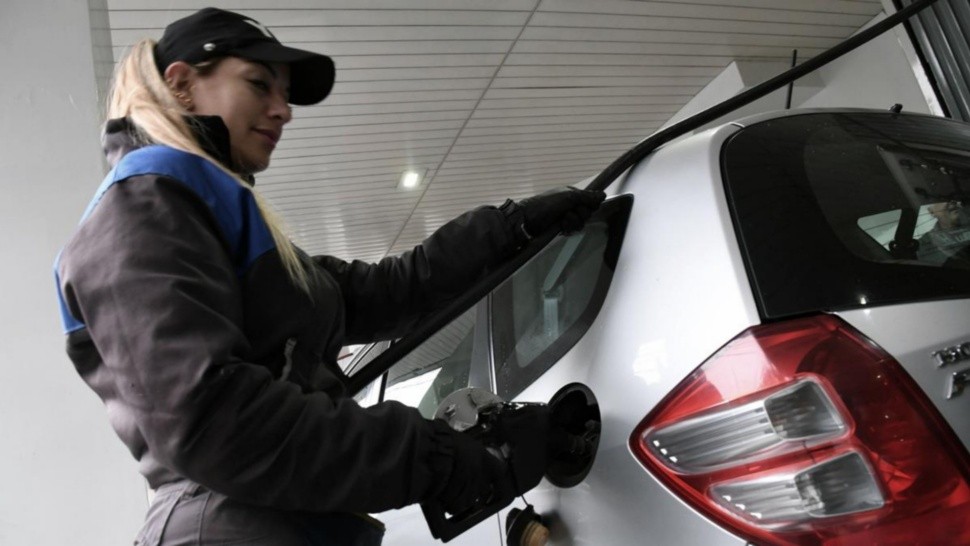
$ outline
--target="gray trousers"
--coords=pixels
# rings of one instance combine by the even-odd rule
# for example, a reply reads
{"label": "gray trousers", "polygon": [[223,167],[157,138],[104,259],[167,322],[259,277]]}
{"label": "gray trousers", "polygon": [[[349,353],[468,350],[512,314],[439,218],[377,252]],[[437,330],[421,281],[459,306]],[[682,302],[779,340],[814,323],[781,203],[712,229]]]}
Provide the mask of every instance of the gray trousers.
{"label": "gray trousers", "polygon": [[289,512],[243,504],[189,481],[180,481],[159,487],[153,501],[149,507],[145,524],[134,541],[135,546],[200,546],[207,545],[272,546],[380,546],[384,532],[383,525],[375,519],[361,515],[343,513],[317,514]]}

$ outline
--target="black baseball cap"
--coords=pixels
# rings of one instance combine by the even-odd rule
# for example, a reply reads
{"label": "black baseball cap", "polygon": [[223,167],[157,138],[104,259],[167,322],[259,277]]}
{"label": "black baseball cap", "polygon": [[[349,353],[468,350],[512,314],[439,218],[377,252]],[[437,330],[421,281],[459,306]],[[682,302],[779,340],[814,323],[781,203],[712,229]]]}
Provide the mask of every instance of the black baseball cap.
{"label": "black baseball cap", "polygon": [[181,61],[194,64],[218,57],[234,56],[253,61],[288,64],[290,68],[290,103],[298,105],[311,105],[322,101],[332,89],[335,77],[335,67],[331,57],[285,46],[264,26],[251,18],[232,12],[210,7],[178,20],[167,26],[154,51],[156,65],[162,74],[172,62]]}

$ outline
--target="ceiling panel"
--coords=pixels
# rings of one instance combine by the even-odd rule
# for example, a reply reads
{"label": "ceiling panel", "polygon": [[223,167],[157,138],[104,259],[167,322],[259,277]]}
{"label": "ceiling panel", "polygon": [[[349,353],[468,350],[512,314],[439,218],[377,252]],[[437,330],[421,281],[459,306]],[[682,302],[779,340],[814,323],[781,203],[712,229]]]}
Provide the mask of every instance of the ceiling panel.
{"label": "ceiling panel", "polygon": [[[849,2],[813,1],[809,7],[804,0],[725,1],[709,0],[705,2],[682,1],[664,2],[617,0],[597,0],[594,5],[588,0],[545,0],[541,6],[543,11],[566,14],[623,15],[662,17],[696,18],[701,17],[728,21],[733,20],[771,22],[788,22],[859,27],[870,19],[873,12],[871,4],[864,2]],[[703,11],[699,11],[698,6],[703,6]]]}
{"label": "ceiling panel", "polygon": [[[438,9],[428,10],[412,9],[282,9],[283,5],[275,4],[273,9],[260,8],[262,12],[258,16],[259,22],[273,30],[278,37],[283,38],[275,29],[286,27],[380,27],[463,26],[486,27],[492,26],[521,27],[528,15],[527,11],[475,10],[460,10]],[[156,10],[139,11],[114,11],[109,14],[111,28],[149,28],[162,28],[174,19],[190,15],[194,10]]]}
{"label": "ceiling panel", "polygon": [[[644,63],[650,63],[649,56],[665,56],[678,61],[683,57],[701,56],[705,57],[716,56],[724,58],[724,67],[733,60],[754,57],[778,59],[790,58],[791,50],[797,46],[785,44],[782,38],[777,45],[751,45],[735,43],[721,44],[702,43],[698,44],[678,42],[676,43],[651,41],[646,41],[648,33],[644,33],[643,41],[618,41],[606,39],[602,41],[581,40],[525,40],[517,42],[514,49],[514,53],[598,54],[625,54],[645,56]],[[797,47],[808,55],[814,55],[824,50],[825,46],[807,47],[801,44]],[[724,36],[715,38],[727,42],[731,37]]]}
{"label": "ceiling panel", "polygon": [[[307,251],[372,261],[410,248],[448,219],[478,204],[499,204],[507,197],[520,198],[558,185],[575,184],[594,175],[630,147],[660,127],[733,60],[788,62],[794,47],[805,60],[857,31],[882,9],[877,0],[423,0],[108,0],[114,55],[117,60],[131,44],[144,37],[158,39],[165,24],[210,4],[239,11],[269,26],[284,43],[333,56],[339,71],[332,95],[321,105],[296,108],[271,165],[256,185],[285,218],[298,241]],[[397,186],[404,169],[415,169],[426,175],[417,191],[401,191]]]}
{"label": "ceiling panel", "polygon": [[[563,13],[547,12],[536,13],[530,22],[530,30],[544,27],[562,29],[598,29],[606,31],[621,29],[648,30],[669,32],[674,31],[689,31],[689,36],[701,32],[718,34],[785,35],[842,37],[847,30],[854,30],[853,25],[839,24],[807,23],[800,19],[790,22],[773,21],[769,22],[747,19],[713,18],[711,13],[704,13],[704,18],[685,16],[675,17],[651,15],[613,15],[582,13]],[[616,36],[621,39],[628,37],[631,33],[621,33]],[[748,10],[749,14],[759,10]]]}
{"label": "ceiling panel", "polygon": [[[237,0],[205,3],[197,0],[165,0],[165,4],[169,9],[196,10],[207,5],[241,11],[275,9],[328,9],[332,10],[349,9],[377,10],[382,9],[446,10],[488,10],[511,11],[531,11],[535,5],[535,0],[327,0],[275,0],[270,4],[263,0]],[[122,10],[141,10],[158,9],[159,0],[112,0],[108,8]]]}

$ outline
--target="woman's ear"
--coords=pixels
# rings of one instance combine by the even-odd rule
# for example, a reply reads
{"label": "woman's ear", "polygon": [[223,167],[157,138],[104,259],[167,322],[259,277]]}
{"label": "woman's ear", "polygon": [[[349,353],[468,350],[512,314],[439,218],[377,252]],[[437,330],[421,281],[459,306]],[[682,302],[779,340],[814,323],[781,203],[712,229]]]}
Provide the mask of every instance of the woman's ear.
{"label": "woman's ear", "polygon": [[169,65],[165,70],[163,76],[167,85],[172,93],[183,107],[187,110],[191,111],[194,107],[191,91],[197,77],[197,73],[194,67],[183,61],[176,61]]}
{"label": "woman's ear", "polygon": [[194,81],[196,76],[196,69],[184,61],[175,61],[166,68],[163,75],[167,85],[174,91],[187,91]]}

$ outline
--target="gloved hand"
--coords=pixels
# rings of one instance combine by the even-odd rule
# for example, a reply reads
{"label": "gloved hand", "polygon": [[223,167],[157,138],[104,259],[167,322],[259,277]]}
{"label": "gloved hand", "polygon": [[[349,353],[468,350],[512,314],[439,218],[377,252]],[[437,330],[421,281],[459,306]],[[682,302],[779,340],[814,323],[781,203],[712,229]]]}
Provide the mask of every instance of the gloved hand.
{"label": "gloved hand", "polygon": [[489,452],[481,442],[470,436],[453,430],[444,421],[436,420],[432,422],[440,434],[446,431],[452,441],[453,451],[453,458],[450,475],[444,488],[437,497],[446,511],[453,515],[461,513],[475,506],[480,505],[500,497],[506,498],[509,504],[515,496],[505,484],[508,480],[509,468],[503,460]]}
{"label": "gloved hand", "polygon": [[553,227],[557,227],[560,232],[568,234],[579,230],[605,199],[605,193],[601,191],[582,190],[570,187],[564,187],[547,191],[536,196],[524,199],[518,203],[523,216],[525,233],[529,237],[537,236]]}
{"label": "gloved hand", "polygon": [[510,449],[509,460],[511,485],[515,496],[519,496],[535,487],[541,480],[545,472],[551,443],[550,438],[551,411],[548,406],[536,404],[519,407],[516,411],[503,414],[499,424],[499,436],[505,439]]}

